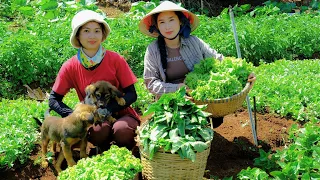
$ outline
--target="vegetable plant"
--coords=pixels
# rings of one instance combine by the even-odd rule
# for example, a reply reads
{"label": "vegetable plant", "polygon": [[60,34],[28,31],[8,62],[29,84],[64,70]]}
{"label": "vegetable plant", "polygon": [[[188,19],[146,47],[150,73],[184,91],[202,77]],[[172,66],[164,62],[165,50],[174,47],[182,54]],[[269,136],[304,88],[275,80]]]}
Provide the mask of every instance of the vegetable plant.
{"label": "vegetable plant", "polygon": [[149,92],[144,83],[144,81],[142,78],[138,78],[138,82],[136,84],[135,82],[135,87],[137,94],[137,99],[131,106],[135,109],[142,113],[143,112],[145,112],[149,105],[153,102],[154,102],[155,97],[156,96]]}
{"label": "vegetable plant", "polygon": [[280,60],[269,64],[262,64],[255,69],[257,80],[253,88],[250,92],[251,96],[256,96],[256,106],[259,111],[263,111],[267,108],[269,112],[279,114],[286,117],[290,117],[300,121],[308,121],[313,118],[320,119],[320,98],[318,90],[320,87],[319,81],[320,61],[318,60],[290,61],[284,60]]}
{"label": "vegetable plant", "polygon": [[80,179],[89,180],[99,179],[112,180],[122,180],[127,179],[125,180],[133,179],[137,173],[142,171],[142,166],[139,159],[134,157],[129,150],[124,147],[120,148],[116,145],[112,145],[108,151],[103,152],[103,154],[99,155],[89,158],[79,160],[75,166],[69,167],[65,170],[60,173],[58,177],[59,180],[76,180]]}
{"label": "vegetable plant", "polygon": [[320,156],[319,152],[320,147],[319,143],[320,139],[320,130],[319,121],[311,121],[306,123],[304,127],[300,129],[297,125],[293,125],[289,133],[290,144],[284,149],[273,154],[267,153],[260,148],[260,157],[255,159],[254,166],[257,166],[251,169],[250,167],[242,171],[237,175],[238,179],[304,179],[319,179],[320,177],[319,168],[320,170]]}
{"label": "vegetable plant", "polygon": [[144,152],[148,153],[151,159],[153,158],[156,152],[160,150],[169,151],[173,154],[178,153],[182,159],[187,158],[194,162],[196,157],[196,152],[201,152],[208,148],[213,137],[213,130],[206,125],[208,125],[206,117],[211,114],[203,111],[206,107],[206,105],[197,105],[185,98],[186,88],[183,87],[174,93],[163,94],[159,100],[151,105],[143,115],[153,114],[150,120],[142,126],[138,128],[140,142],[143,147]]}
{"label": "vegetable plant", "polygon": [[247,81],[248,75],[252,72],[253,66],[251,63],[247,63],[244,59],[237,59],[232,57],[228,57],[221,61],[216,59],[210,58],[205,59],[196,64],[193,71],[187,74],[185,82],[188,87],[192,90],[190,94],[194,99],[199,100],[211,100],[219,98],[223,98],[231,96],[240,92],[244,87]]}

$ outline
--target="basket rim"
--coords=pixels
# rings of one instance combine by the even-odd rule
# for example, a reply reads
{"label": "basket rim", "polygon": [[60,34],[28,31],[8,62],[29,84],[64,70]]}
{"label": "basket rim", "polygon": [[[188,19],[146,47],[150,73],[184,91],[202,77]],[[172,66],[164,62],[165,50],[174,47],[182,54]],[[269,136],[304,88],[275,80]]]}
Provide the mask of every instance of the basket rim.
{"label": "basket rim", "polygon": [[245,94],[249,94],[247,93],[251,90],[250,87],[251,83],[249,82],[247,82],[244,88],[238,93],[234,95],[224,98],[219,98],[211,100],[205,99],[207,100],[195,100],[193,101],[200,102],[211,103],[215,103],[228,102],[234,99],[238,99],[236,98],[240,97]]}

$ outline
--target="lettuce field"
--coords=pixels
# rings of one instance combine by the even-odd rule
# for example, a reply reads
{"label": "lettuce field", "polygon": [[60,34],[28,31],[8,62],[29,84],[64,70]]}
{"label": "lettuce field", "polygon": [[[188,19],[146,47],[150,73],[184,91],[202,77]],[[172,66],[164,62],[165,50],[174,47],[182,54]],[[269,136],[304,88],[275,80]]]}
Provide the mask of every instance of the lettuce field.
{"label": "lettuce field", "polygon": [[[237,5],[233,7],[242,56],[245,61],[252,64],[252,70],[258,79],[249,93],[251,107],[256,124],[258,146],[254,144],[250,121],[246,103],[235,112],[224,117],[224,122],[218,127],[213,129],[214,134],[204,176],[204,179],[300,179],[304,180],[320,179],[320,97],[319,93],[320,87],[320,24],[319,1],[314,1],[308,6],[294,7],[300,9],[300,13],[287,13],[284,7],[293,7],[292,4],[280,3],[273,1],[266,1],[263,6],[252,8]],[[105,14],[101,9],[105,9],[87,1],[78,2],[65,0],[58,1],[48,0],[11,0],[0,3],[0,132],[0,179],[40,179],[44,180],[67,179],[82,179],[87,173],[91,180],[106,174],[111,179],[138,179],[137,175],[143,168],[137,158],[131,159],[125,163],[113,163],[124,162],[120,157],[132,157],[129,151],[114,149],[103,156],[93,155],[94,148],[90,143],[88,149],[89,158],[79,160],[78,150],[74,149],[74,157],[79,163],[79,167],[65,170],[59,178],[51,164],[56,155],[48,153],[47,158],[51,165],[45,169],[41,167],[39,129],[33,117],[43,118],[43,113],[48,107],[48,101],[45,97],[40,101],[30,97],[24,84],[34,89],[40,88],[44,92],[50,92],[57,73],[63,62],[77,52],[69,43],[69,36],[71,32],[71,17],[80,9],[90,9]],[[103,45],[108,49],[118,52],[125,58],[139,80],[135,85],[138,96],[137,101],[132,105],[141,115],[142,122],[149,120],[150,116],[142,116],[151,103],[155,103],[154,96],[146,90],[142,80],[144,51],[152,39],[145,36],[138,30],[139,19],[157,5],[160,1],[140,2],[133,3],[131,10],[114,18],[105,17],[113,31]],[[200,26],[192,34],[197,36],[226,57],[236,58],[236,49],[230,19],[225,9],[218,17],[209,17],[204,14],[200,15]],[[76,92],[72,90],[64,99],[65,103],[71,107],[78,103]],[[76,172],[82,172],[81,178]]]}

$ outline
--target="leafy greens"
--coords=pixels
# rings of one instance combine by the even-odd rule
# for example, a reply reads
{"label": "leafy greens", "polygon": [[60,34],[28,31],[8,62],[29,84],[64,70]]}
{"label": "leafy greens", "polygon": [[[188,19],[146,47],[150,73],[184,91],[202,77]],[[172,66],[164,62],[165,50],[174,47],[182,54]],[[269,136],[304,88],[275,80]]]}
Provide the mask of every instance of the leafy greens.
{"label": "leafy greens", "polygon": [[194,66],[194,70],[187,74],[185,82],[188,87],[192,90],[190,94],[195,100],[213,100],[219,98],[224,98],[229,97],[238,93],[244,88],[247,81],[248,75],[252,72],[253,66],[251,63],[247,63],[244,59],[238,59],[231,57],[227,57],[222,61],[211,58],[204,59]]}
{"label": "leafy greens", "polygon": [[211,114],[203,111],[206,107],[206,105],[197,105],[185,98],[186,89],[184,86],[174,93],[163,94],[159,100],[151,105],[143,115],[153,114],[150,120],[142,126],[138,128],[139,139],[144,151],[148,153],[151,160],[156,152],[160,150],[169,151],[173,154],[178,153],[182,159],[187,158],[194,162],[196,157],[196,152],[201,152],[207,149],[213,137],[213,130],[207,126],[208,124],[206,117],[207,117]]}

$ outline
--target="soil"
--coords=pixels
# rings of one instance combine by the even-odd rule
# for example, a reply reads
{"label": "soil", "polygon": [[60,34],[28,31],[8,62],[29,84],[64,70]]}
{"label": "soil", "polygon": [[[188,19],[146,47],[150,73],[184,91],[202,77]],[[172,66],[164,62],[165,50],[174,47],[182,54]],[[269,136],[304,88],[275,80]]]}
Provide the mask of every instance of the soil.
{"label": "soil", "polygon": [[[254,158],[259,157],[259,148],[269,151],[269,150],[273,151],[283,149],[287,142],[288,131],[292,124],[297,123],[292,120],[279,117],[268,113],[264,114],[257,113],[257,130],[258,146],[255,146],[254,144],[250,121],[248,113],[246,109],[241,109],[235,113],[225,116],[223,124],[214,129],[214,138],[212,142],[211,149],[207,163],[206,171],[204,177],[208,179],[218,178],[221,179],[224,177],[236,176],[242,169],[246,169],[248,166],[253,167]],[[13,180],[29,179],[52,180],[56,180],[55,172],[51,166],[46,169],[42,169],[39,165],[33,163],[38,158],[41,146],[37,145],[29,160],[23,165],[17,165],[13,168],[4,170],[0,170],[1,175],[0,179]],[[76,160],[79,154],[75,154],[75,158]],[[88,150],[92,150],[89,146]]]}

